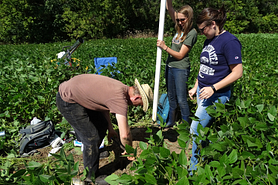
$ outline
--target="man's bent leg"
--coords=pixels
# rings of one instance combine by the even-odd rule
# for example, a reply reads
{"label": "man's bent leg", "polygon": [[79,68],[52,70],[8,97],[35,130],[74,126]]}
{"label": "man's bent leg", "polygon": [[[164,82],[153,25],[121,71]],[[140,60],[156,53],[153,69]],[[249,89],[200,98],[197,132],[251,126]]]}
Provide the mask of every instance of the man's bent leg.
{"label": "man's bent leg", "polygon": [[89,171],[89,177],[90,179],[92,172],[96,173],[98,169],[99,165],[99,149],[100,137],[97,129],[91,120],[93,119],[89,117],[90,111],[82,106],[76,103],[68,103],[63,101],[59,95],[60,94],[57,94],[56,99],[57,105],[59,110],[64,117],[70,124],[74,129],[83,144],[83,156],[84,168],[88,167]]}

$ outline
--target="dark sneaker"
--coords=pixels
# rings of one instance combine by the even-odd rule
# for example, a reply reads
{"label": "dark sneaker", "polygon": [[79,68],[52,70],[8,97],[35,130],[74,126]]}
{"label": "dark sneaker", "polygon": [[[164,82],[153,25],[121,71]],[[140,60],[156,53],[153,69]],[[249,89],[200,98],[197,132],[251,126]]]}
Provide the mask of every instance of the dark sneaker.
{"label": "dark sneaker", "polygon": [[95,185],[109,185],[104,179],[108,176],[106,175],[102,175],[98,176],[95,180]]}
{"label": "dark sneaker", "polygon": [[109,156],[109,152],[108,151],[104,151],[100,153],[100,157],[98,158],[102,159],[105,158]]}

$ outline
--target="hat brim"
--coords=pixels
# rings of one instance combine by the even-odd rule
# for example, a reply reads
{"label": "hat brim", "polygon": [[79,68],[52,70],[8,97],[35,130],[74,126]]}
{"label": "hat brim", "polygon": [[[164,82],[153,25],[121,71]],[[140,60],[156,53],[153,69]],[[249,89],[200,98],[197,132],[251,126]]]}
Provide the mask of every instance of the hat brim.
{"label": "hat brim", "polygon": [[143,111],[146,112],[147,110],[149,105],[149,101],[147,96],[145,92],[137,79],[135,79],[135,84],[138,88],[139,91],[142,98],[143,104]]}

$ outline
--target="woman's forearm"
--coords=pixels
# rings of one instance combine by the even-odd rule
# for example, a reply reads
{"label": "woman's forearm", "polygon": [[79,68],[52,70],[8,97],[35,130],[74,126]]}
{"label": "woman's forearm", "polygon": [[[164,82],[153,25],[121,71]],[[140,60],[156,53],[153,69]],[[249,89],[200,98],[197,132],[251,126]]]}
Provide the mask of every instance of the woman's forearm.
{"label": "woman's forearm", "polygon": [[243,71],[242,64],[237,64],[235,65],[231,65],[231,68],[232,72],[230,74],[220,81],[213,85],[217,91],[218,90],[221,89],[231,84],[237,80],[242,77]]}

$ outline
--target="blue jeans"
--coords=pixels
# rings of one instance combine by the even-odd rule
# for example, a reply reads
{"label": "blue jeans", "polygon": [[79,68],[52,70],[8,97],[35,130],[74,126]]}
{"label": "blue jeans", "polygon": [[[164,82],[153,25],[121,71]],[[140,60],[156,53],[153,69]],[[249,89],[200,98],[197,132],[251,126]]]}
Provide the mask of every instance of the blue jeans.
{"label": "blue jeans", "polygon": [[181,111],[182,119],[188,122],[189,122],[189,114],[190,116],[189,106],[187,100],[187,85],[188,77],[190,73],[190,68],[186,69],[180,69],[172,67],[170,67],[166,65],[165,75],[166,79],[167,92],[169,101],[170,108],[169,115],[167,123],[167,126],[171,126],[175,124],[175,113],[176,109],[179,105]]}
{"label": "blue jeans", "polygon": [[108,123],[104,115],[100,112],[91,110],[84,107],[76,103],[69,103],[62,100],[59,93],[57,93],[56,98],[56,102],[58,109],[64,117],[74,129],[75,133],[79,138],[83,145],[83,158],[84,168],[88,167],[89,171],[88,178],[91,178],[92,173],[96,173],[98,171],[99,163],[99,147],[106,134],[108,127]]}
{"label": "blue jeans", "polygon": [[[199,122],[204,128],[206,127],[210,125],[211,125],[212,119],[209,115],[206,110],[207,107],[215,103],[219,103],[219,101],[223,104],[224,104],[228,101],[229,101],[231,95],[231,91],[230,90],[226,92],[222,93],[214,93],[209,99],[205,99],[201,100],[199,98],[199,86],[197,89],[197,101],[198,107],[196,111],[195,116],[199,118],[199,121],[192,121],[190,128],[190,133],[193,134],[198,135],[197,129]],[[191,170],[195,170],[197,169],[196,165],[198,162],[198,158],[197,158],[200,151],[197,150],[197,145],[195,142],[195,138],[193,138],[192,153],[190,168],[190,172]]]}

